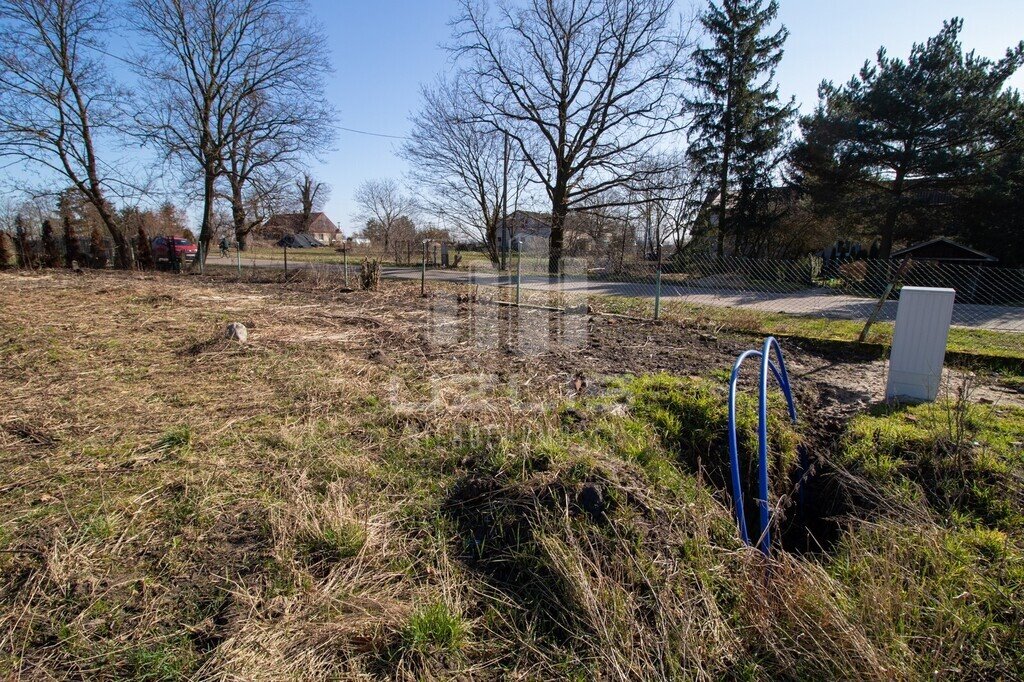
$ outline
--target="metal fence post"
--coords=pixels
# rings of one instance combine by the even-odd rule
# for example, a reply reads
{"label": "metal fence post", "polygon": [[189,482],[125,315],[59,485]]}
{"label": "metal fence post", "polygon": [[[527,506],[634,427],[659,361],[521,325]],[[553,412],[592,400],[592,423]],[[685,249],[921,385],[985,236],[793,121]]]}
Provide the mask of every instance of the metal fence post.
{"label": "metal fence post", "polygon": [[662,264],[661,252],[659,248],[659,254],[656,272],[655,283],[654,319],[656,321],[660,319],[661,296]]}
{"label": "metal fence post", "polygon": [[423,244],[421,266],[421,296],[425,296],[425,276],[426,270],[427,248],[428,241],[424,239]]}
{"label": "metal fence post", "polygon": [[515,300],[517,308],[520,304],[521,298],[521,287],[522,243],[522,237],[520,236],[517,240],[517,259],[516,282],[516,295]]}
{"label": "metal fence post", "polygon": [[284,266],[284,272],[286,276],[288,271],[287,248],[287,244],[283,244]]}
{"label": "metal fence post", "polygon": [[343,249],[343,257],[344,279],[344,286],[347,288],[349,284],[348,279],[348,263],[347,244]]}

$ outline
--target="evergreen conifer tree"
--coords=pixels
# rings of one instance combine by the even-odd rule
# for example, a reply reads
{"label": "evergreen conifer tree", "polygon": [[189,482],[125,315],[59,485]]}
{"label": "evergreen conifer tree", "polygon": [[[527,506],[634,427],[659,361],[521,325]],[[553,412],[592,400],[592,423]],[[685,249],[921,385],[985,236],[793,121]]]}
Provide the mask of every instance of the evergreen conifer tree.
{"label": "evergreen conifer tree", "polygon": [[62,217],[63,227],[63,236],[65,251],[65,264],[67,268],[72,268],[74,262],[78,261],[81,266],[78,239],[68,214],[64,213]]}
{"label": "evergreen conifer tree", "polygon": [[834,202],[834,196],[858,191],[867,193],[868,200],[860,204],[881,207],[880,215],[870,223],[880,240],[879,258],[888,259],[897,240],[916,237],[906,230],[917,198],[937,193],[952,196],[978,183],[987,162],[1019,143],[1015,135],[999,134],[1020,104],[1019,94],[1003,85],[1024,62],[1024,41],[1006,51],[1004,57],[996,62],[971,52],[965,54],[959,39],[963,20],[951,19],[935,37],[913,46],[907,60],[891,57],[881,47],[874,63],[866,62],[858,74],[841,87],[825,81],[819,88],[820,103],[814,113],[801,119],[802,141],[793,151],[794,167],[805,176],[809,190]]}
{"label": "evergreen conifer tree", "polygon": [[[726,234],[732,229],[727,223],[731,192],[738,187],[753,188],[764,184],[774,166],[775,153],[783,143],[795,109],[793,101],[781,104],[774,72],[783,55],[783,45],[789,33],[785,27],[768,32],[778,13],[778,0],[713,0],[700,19],[710,41],[694,50],[694,65],[687,79],[695,94],[687,101],[694,117],[688,154],[691,164],[705,183],[717,193],[717,254],[724,256]],[[742,196],[748,200],[753,197],[753,191],[745,191]]]}
{"label": "evergreen conifer tree", "polygon": [[46,267],[59,267],[60,263],[60,256],[59,249],[54,231],[50,220],[44,220],[42,227],[42,264]]}

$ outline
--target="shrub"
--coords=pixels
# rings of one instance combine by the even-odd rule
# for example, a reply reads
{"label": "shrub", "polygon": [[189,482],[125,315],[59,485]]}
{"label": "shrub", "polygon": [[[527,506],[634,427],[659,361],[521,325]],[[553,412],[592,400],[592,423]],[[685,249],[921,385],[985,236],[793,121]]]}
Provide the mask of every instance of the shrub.
{"label": "shrub", "polygon": [[361,265],[360,274],[360,285],[363,290],[373,291],[378,288],[380,279],[380,263],[376,260],[370,261],[364,258]]}
{"label": "shrub", "polygon": [[90,260],[92,268],[102,269],[106,267],[108,258],[103,240],[99,228],[94,226],[90,236]]}
{"label": "shrub", "polygon": [[63,235],[65,250],[65,263],[66,267],[71,268],[74,262],[81,262],[81,257],[79,250],[78,239],[69,217],[66,213],[62,218],[63,228]]}
{"label": "shrub", "polygon": [[49,220],[44,220],[42,227],[43,266],[52,268],[60,266],[60,256],[59,249],[52,224]]}

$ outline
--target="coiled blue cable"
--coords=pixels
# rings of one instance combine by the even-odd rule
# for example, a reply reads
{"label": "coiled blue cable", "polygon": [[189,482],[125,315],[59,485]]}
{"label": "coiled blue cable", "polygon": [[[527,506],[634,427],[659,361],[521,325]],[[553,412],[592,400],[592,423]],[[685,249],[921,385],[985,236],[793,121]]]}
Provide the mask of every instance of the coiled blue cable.
{"label": "coiled blue cable", "polygon": [[[751,545],[744,512],[742,483],[740,472],[736,424],[736,389],[740,371],[744,361],[751,357],[761,358],[759,382],[758,421],[759,466],[758,477],[758,496],[756,500],[759,510],[758,548],[767,557],[770,551],[770,530],[771,518],[769,500],[768,446],[767,423],[767,386],[769,369],[774,376],[786,399],[791,422],[796,425],[797,413],[781,348],[775,337],[767,337],[761,350],[749,350],[742,353],[734,365],[730,380],[728,406],[728,424],[731,483],[738,526],[741,538],[746,545]],[[771,361],[771,353],[774,348],[776,362]]]}

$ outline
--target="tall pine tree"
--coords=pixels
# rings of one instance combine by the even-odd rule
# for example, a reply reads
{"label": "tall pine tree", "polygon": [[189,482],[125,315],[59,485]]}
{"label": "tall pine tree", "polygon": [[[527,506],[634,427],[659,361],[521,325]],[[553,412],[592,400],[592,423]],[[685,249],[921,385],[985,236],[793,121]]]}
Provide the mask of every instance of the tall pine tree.
{"label": "tall pine tree", "polygon": [[814,113],[801,119],[803,141],[793,149],[794,168],[803,175],[812,196],[824,195],[829,202],[844,194],[863,192],[866,213],[880,209],[879,215],[870,215],[868,237],[880,238],[880,258],[888,259],[896,242],[934,236],[935,225],[926,228],[931,234],[914,227],[913,214],[925,210],[930,196],[955,197],[971,190],[982,178],[987,163],[1018,143],[1014,134],[999,133],[1019,102],[1019,94],[1003,87],[1008,79],[1024,62],[1024,41],[1007,50],[1003,58],[994,61],[963,50],[959,37],[963,20],[954,18],[935,36],[912,47],[908,60],[890,57],[883,47],[846,85],[838,86],[826,81],[819,88],[820,103]]}
{"label": "tall pine tree", "polygon": [[754,197],[753,189],[765,183],[775,162],[776,152],[783,143],[796,107],[792,101],[782,105],[775,82],[775,70],[782,58],[788,31],[784,26],[772,33],[768,32],[778,13],[778,0],[713,0],[700,20],[707,34],[707,42],[695,50],[693,57],[694,66],[687,79],[694,92],[688,103],[694,117],[688,153],[691,164],[707,185],[717,191],[717,254],[724,256],[726,234],[732,229],[728,223],[731,192],[738,187],[745,187],[744,198]]}

